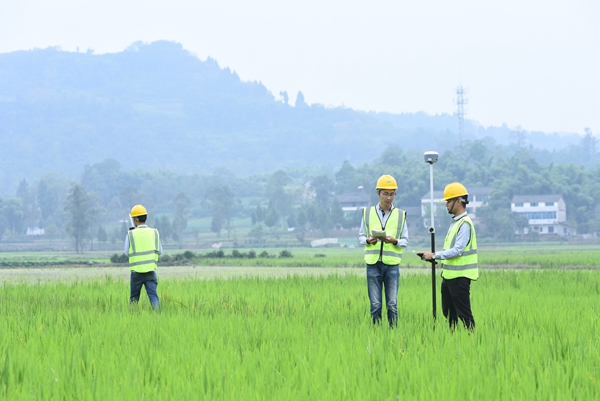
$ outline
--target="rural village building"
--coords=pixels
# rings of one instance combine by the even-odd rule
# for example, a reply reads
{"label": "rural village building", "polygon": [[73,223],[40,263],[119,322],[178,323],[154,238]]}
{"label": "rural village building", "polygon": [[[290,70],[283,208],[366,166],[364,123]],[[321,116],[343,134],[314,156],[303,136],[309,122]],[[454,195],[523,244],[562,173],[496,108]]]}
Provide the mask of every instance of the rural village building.
{"label": "rural village building", "polygon": [[347,218],[354,216],[357,211],[364,208],[369,207],[370,203],[370,198],[368,194],[363,191],[359,191],[355,192],[345,194],[335,195],[344,213],[344,216]]}
{"label": "rural village building", "polygon": [[527,234],[530,230],[543,235],[571,236],[576,234],[575,229],[566,223],[566,205],[561,195],[555,194],[550,195],[514,195],[511,201],[511,211],[526,217],[528,221],[529,226],[523,229],[523,231],[516,234]]}

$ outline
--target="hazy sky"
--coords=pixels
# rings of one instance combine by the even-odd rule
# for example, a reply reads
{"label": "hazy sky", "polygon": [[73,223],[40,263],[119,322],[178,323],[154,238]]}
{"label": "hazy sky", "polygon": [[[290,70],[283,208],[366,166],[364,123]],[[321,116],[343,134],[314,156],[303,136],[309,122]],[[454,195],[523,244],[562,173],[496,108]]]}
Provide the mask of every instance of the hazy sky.
{"label": "hazy sky", "polygon": [[223,67],[228,66],[244,80],[260,80],[277,98],[280,91],[287,90],[293,103],[299,89],[303,92],[306,102],[334,106],[344,106],[367,111],[453,113],[456,87],[460,84],[469,89],[466,116],[486,126],[502,124],[532,130],[584,133],[583,127],[590,127],[595,135],[600,133],[600,0],[508,0],[496,1],[454,0],[378,0],[364,1],[342,0],[295,1],[279,0],[219,0],[203,1],[181,0],[0,0],[0,53],[53,46],[71,51],[93,49],[96,54],[121,51],[135,41],[173,40],[202,59],[213,57]]}

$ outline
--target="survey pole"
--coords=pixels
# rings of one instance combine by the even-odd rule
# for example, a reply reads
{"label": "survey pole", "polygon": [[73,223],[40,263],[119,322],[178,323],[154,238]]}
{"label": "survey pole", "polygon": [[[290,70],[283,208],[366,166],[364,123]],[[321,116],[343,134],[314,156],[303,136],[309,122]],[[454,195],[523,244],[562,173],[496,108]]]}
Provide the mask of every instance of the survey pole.
{"label": "survey pole", "polygon": [[[435,235],[434,212],[435,211],[434,204],[433,177],[433,164],[438,161],[438,153],[434,151],[429,151],[424,153],[424,160],[430,167],[430,225],[429,230],[431,238],[431,252],[435,254]],[[432,310],[434,322],[435,324],[436,316],[436,282],[435,271],[436,263],[435,259],[431,259],[431,264],[432,297]]]}

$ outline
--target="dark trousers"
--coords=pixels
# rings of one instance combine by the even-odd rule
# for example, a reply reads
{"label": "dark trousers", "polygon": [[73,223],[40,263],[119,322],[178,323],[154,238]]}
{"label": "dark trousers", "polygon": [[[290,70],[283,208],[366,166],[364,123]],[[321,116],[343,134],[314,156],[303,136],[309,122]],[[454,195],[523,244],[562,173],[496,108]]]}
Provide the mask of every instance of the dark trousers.
{"label": "dark trousers", "polygon": [[466,328],[472,331],[476,325],[471,311],[470,292],[471,279],[464,277],[459,277],[452,279],[442,279],[441,289],[442,307],[443,314],[448,320],[450,328],[454,329],[459,319],[462,321]]}
{"label": "dark trousers", "polygon": [[158,283],[156,273],[155,271],[140,273],[131,270],[130,289],[130,303],[137,303],[139,300],[142,286],[145,286],[147,294],[153,309],[160,309],[160,304],[157,292],[157,287]]}

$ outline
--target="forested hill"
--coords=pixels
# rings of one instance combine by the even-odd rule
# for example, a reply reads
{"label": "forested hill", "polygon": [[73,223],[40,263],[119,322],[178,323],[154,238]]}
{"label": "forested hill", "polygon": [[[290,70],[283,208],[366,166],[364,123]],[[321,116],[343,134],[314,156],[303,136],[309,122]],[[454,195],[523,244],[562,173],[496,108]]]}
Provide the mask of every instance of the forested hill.
{"label": "forested hill", "polygon": [[[356,165],[375,159],[390,142],[408,148],[446,150],[455,144],[455,122],[450,116],[396,115],[359,112],[345,108],[326,108],[320,105],[308,105],[300,95],[293,106],[276,97],[259,82],[242,82],[235,72],[219,66],[214,59],[200,60],[176,43],[162,41],[149,44],[134,44],[121,53],[99,55],[61,51],[53,48],[0,54],[0,194],[12,193],[22,178],[35,179],[48,172],[67,173],[77,180],[85,165],[111,158],[118,160],[125,169],[164,169],[182,173],[189,172],[210,173],[222,165],[241,175],[298,165],[315,164],[339,166],[345,159]],[[510,129],[495,134],[497,138],[509,138]]]}

